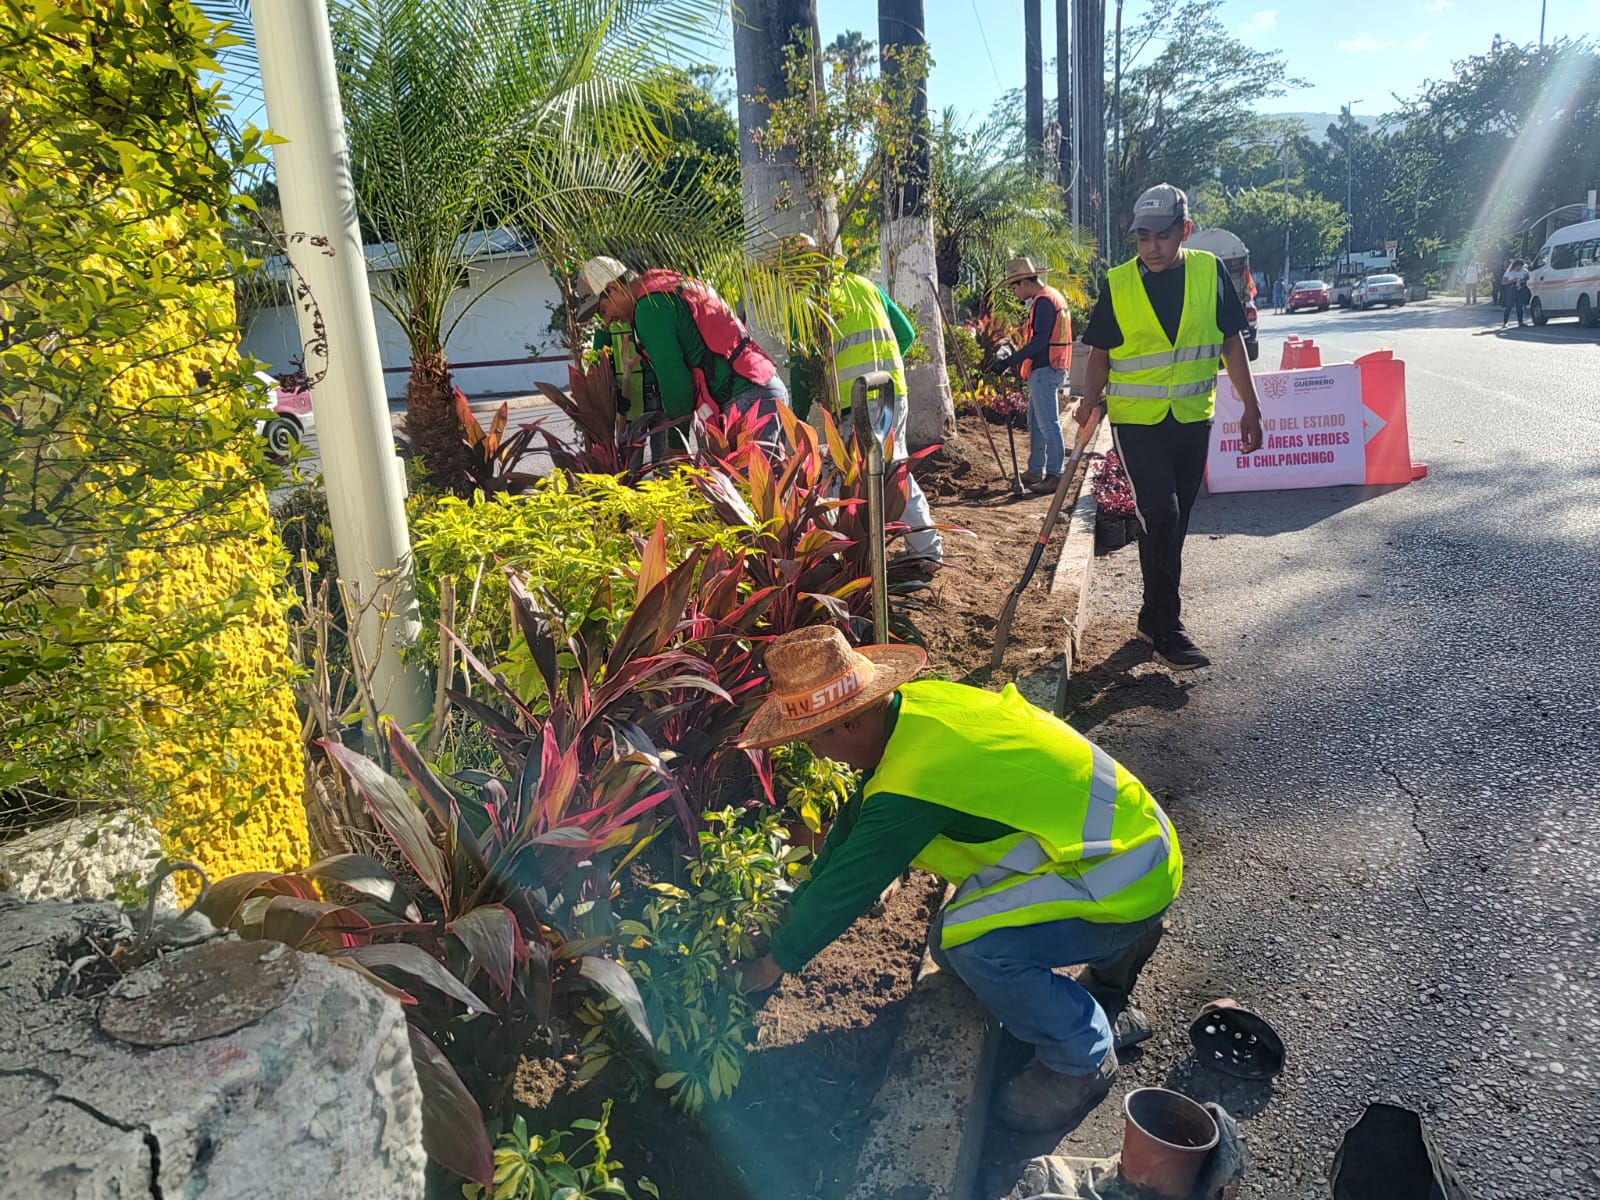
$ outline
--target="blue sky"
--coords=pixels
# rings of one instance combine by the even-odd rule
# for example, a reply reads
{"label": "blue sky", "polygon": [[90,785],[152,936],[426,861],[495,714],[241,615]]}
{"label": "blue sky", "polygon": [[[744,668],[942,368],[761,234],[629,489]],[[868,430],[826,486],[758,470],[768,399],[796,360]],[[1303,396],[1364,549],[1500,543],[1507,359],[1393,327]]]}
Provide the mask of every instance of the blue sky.
{"label": "blue sky", "polygon": [[[1487,51],[1496,32],[1515,42],[1537,42],[1541,0],[1225,0],[1220,11],[1227,27],[1253,48],[1284,51],[1289,71],[1308,85],[1260,103],[1264,112],[1333,112],[1354,99],[1356,113],[1371,116],[1397,108],[1393,93],[1409,99],[1429,80],[1450,75],[1454,61]],[[936,63],[930,81],[930,102],[935,112],[952,105],[962,114],[983,116],[1002,92],[1021,85],[1023,71],[1022,0],[925,0],[927,33]],[[876,40],[876,4],[869,0],[817,0],[824,43],[851,27]],[[1546,39],[1600,31],[1600,0],[1546,0]],[[731,38],[726,17],[711,50],[720,65],[732,68]],[[1054,0],[1042,0],[1046,63],[1054,56]],[[1124,19],[1129,26],[1148,8],[1147,0],[1127,0]],[[263,123],[258,104],[246,101],[247,116]],[[1047,95],[1053,93],[1053,80],[1046,78]]]}
{"label": "blue sky", "polygon": [[[1496,32],[1512,42],[1538,41],[1540,0],[1225,0],[1220,12],[1227,27],[1254,48],[1284,50],[1290,72],[1310,85],[1262,103],[1263,111],[1334,112],[1349,100],[1362,100],[1355,111],[1372,114],[1397,108],[1391,91],[1410,99],[1427,79],[1448,76],[1456,59],[1486,52]],[[936,64],[930,80],[930,103],[936,111],[946,106],[981,116],[1001,92],[1021,85],[1023,69],[1022,0],[925,0],[927,32]],[[868,0],[817,0],[824,43],[846,28],[857,28],[876,41],[876,5]],[[1546,36],[1576,35],[1600,29],[1600,0],[1547,0]],[[1054,2],[1043,0],[1045,60],[1054,57]],[[1125,28],[1148,8],[1146,0],[1126,0]],[[1112,17],[1107,13],[1108,54]],[[722,58],[731,66],[731,48]]]}

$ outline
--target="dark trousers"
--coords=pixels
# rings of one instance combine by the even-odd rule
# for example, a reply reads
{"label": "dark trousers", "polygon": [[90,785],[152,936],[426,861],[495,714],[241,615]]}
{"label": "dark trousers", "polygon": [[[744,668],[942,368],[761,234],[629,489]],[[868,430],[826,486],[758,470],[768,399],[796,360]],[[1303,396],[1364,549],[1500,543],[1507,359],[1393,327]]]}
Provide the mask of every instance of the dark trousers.
{"label": "dark trousers", "polygon": [[1134,493],[1142,529],[1139,544],[1143,583],[1143,604],[1139,617],[1139,627],[1156,638],[1182,628],[1180,594],[1183,547],[1193,506],[1204,476],[1212,422],[1181,423],[1170,414],[1157,425],[1113,424],[1113,439]]}

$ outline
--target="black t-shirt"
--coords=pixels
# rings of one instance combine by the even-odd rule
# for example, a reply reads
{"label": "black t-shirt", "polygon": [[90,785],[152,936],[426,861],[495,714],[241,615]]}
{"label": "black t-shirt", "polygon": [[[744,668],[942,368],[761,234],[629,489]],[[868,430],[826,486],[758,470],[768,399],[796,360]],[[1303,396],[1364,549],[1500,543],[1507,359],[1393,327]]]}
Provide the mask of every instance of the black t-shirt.
{"label": "black t-shirt", "polygon": [[[1160,273],[1152,273],[1140,262],[1139,269],[1144,286],[1158,320],[1169,340],[1176,340],[1184,303],[1187,260],[1181,264]],[[1112,307],[1109,283],[1103,277],[1098,298],[1081,340],[1089,346],[1109,350],[1121,345],[1124,339]],[[1218,279],[1216,321],[1224,338],[1243,332],[1249,327],[1243,305],[1229,276],[1219,259],[1217,263]]]}

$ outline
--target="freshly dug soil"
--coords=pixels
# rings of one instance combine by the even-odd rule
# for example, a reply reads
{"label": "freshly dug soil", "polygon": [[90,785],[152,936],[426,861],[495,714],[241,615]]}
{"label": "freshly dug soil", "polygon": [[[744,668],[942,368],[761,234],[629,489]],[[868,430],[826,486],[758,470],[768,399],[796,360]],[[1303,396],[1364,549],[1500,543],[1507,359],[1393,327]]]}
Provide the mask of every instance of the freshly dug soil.
{"label": "freshly dug soil", "polygon": [[[998,469],[979,418],[970,414],[958,418],[958,437],[918,465],[916,473],[939,523],[969,530],[944,534],[945,567],[934,576],[931,587],[905,601],[909,619],[929,653],[930,669],[955,680],[994,689],[1014,680],[1036,702],[1053,703],[1053,691],[1044,700],[1033,692],[1053,683],[1074,601],[1050,597],[1048,589],[1066,530],[1068,513],[1064,509],[1033,579],[1019,602],[1002,664],[996,671],[989,668],[999,614],[1025,568],[1052,499],[1050,495],[1011,496],[1010,455],[1003,427],[991,430],[1007,471]],[[1027,438],[1018,437],[1018,458],[1026,465]]]}
{"label": "freshly dug soil", "polygon": [[[691,1119],[673,1110],[660,1092],[630,1102],[617,1099],[611,1121],[614,1157],[624,1164],[626,1177],[649,1176],[666,1200],[833,1200],[847,1192],[866,1130],[870,1104],[881,1082],[922,952],[928,923],[942,895],[942,885],[931,876],[915,872],[878,913],[865,916],[796,976],[787,976],[766,1001],[758,1017],[756,1045],[747,1058],[737,1094]],[[603,1099],[622,1083],[610,1070],[585,1083],[570,1082],[562,1064],[527,1060],[517,1076],[516,1098],[526,1109],[531,1132],[564,1127],[574,1118],[597,1116]]]}

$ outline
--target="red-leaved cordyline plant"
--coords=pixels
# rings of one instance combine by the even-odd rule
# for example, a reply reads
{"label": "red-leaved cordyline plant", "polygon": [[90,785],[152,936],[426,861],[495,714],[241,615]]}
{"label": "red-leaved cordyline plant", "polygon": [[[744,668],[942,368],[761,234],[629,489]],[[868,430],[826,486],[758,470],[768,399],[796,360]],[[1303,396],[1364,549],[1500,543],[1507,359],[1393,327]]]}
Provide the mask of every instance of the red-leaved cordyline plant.
{"label": "red-leaved cordyline plant", "polygon": [[544,382],[536,384],[542,394],[571,420],[578,438],[576,446],[559,438],[547,430],[540,430],[555,467],[578,474],[612,474],[636,479],[647,473],[645,457],[651,434],[659,432],[672,419],[659,412],[640,413],[619,426],[619,393],[612,373],[603,359],[583,371],[569,367],[569,392]]}
{"label": "red-leaved cordyline plant", "polygon": [[[411,785],[411,792],[374,762],[336,743],[321,743],[366,803],[397,861],[404,860],[418,886],[410,891],[375,857],[342,854],[296,873],[253,872],[223,879],[210,889],[201,907],[217,925],[325,955],[371,979],[406,1006],[424,1099],[424,1137],[430,1156],[464,1177],[485,1184],[493,1175],[482,1110],[503,1110],[516,1066],[528,1042],[541,1033],[560,1044],[555,998],[587,983],[617,998],[648,1042],[650,1037],[636,987],[621,966],[597,954],[613,933],[614,874],[655,834],[657,808],[676,792],[672,777],[640,719],[649,717],[649,697],[699,691],[728,702],[705,659],[678,647],[698,556],[667,572],[664,531],[659,526],[646,547],[633,614],[608,647],[601,627],[559,636],[518,580],[511,581],[514,617],[546,684],[541,713],[524,704],[463,646],[468,666],[487,682],[503,705],[453,693],[483,724],[506,769],[502,777],[471,771],[449,781],[439,778],[399,728],[388,728],[389,748]],[[355,898],[342,902],[319,895],[319,883],[339,885]],[[576,665],[557,669],[563,650]]]}
{"label": "red-leaved cordyline plant", "polygon": [[472,411],[466,395],[457,386],[453,391],[457,417],[463,430],[463,467],[468,493],[480,491],[489,496],[501,493],[520,493],[531,487],[539,477],[532,473],[519,470],[522,461],[531,451],[534,439],[542,432],[536,424],[526,424],[508,438],[505,433],[509,415],[509,405],[503,401],[492,418],[489,429],[485,430]]}

